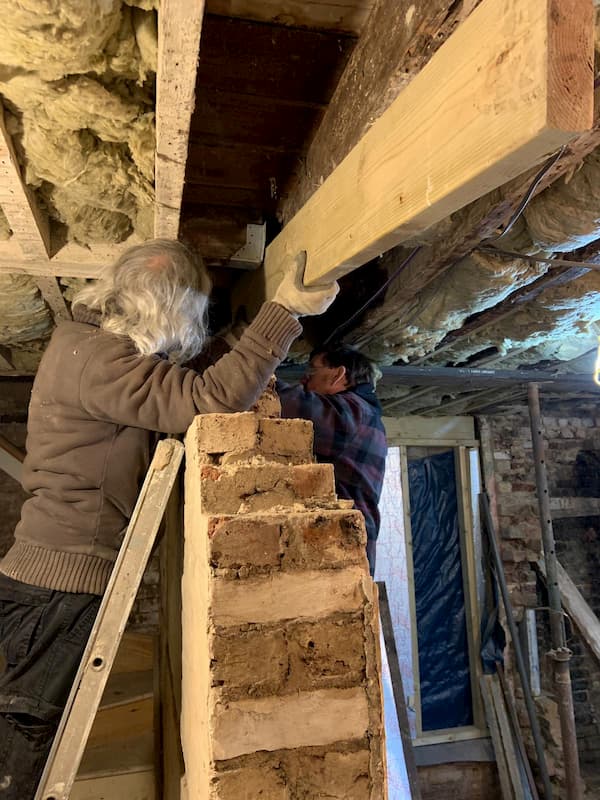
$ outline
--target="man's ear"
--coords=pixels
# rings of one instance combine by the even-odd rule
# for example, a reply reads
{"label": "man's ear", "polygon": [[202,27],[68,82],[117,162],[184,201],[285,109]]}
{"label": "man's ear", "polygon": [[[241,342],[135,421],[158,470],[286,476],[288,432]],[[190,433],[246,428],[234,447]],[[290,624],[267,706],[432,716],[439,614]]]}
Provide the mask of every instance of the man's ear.
{"label": "man's ear", "polygon": [[348,387],[347,372],[345,366],[340,366],[335,369],[334,378],[333,376],[332,385],[336,387],[340,392]]}

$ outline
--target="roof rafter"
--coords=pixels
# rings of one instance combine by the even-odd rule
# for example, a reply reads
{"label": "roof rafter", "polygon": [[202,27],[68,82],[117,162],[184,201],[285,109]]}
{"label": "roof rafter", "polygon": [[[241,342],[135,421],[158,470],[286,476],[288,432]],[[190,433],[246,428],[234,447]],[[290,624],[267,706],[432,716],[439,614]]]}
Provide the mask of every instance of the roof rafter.
{"label": "roof rafter", "polygon": [[39,208],[34,193],[23,180],[14,148],[4,120],[4,109],[0,103],[0,204],[6,216],[14,236],[18,242],[23,259],[48,260],[50,252],[50,234],[48,216]]}

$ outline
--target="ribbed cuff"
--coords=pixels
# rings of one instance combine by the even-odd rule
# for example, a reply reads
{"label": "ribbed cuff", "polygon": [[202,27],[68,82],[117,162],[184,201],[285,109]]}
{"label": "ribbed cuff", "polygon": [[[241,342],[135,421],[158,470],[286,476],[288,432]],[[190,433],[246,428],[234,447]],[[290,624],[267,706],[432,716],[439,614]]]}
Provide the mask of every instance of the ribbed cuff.
{"label": "ribbed cuff", "polygon": [[273,302],[265,302],[262,306],[250,327],[253,331],[269,340],[286,354],[293,341],[302,333],[302,325],[282,306]]}
{"label": "ribbed cuff", "polygon": [[22,542],[16,542],[0,563],[0,572],[9,577],[32,585],[57,591],[88,594],[103,595],[113,567],[113,562],[92,555],[51,550],[26,544]]}

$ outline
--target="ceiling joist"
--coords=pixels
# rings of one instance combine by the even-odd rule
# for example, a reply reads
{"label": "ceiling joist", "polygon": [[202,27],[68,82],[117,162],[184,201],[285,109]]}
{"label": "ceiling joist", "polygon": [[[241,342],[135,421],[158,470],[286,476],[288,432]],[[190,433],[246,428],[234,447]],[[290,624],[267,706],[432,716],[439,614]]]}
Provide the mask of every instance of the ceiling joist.
{"label": "ceiling joist", "polygon": [[163,0],[160,6],[158,22],[159,39],[158,53],[156,127],[155,189],[156,195],[154,233],[157,238],[177,238],[178,234],[186,166],[191,118],[194,109],[197,64],[204,7],[204,0]]}
{"label": "ceiling joist", "polygon": [[3,107],[0,103],[0,206],[4,212],[20,249],[21,259],[48,261],[50,250],[50,241],[49,222],[46,214],[39,208],[33,192],[23,181],[13,145],[5,124]]}
{"label": "ceiling joist", "polygon": [[267,249],[262,287],[256,280],[254,292],[272,298],[290,255],[304,248],[308,254],[305,282],[309,285],[341,277],[380,253],[426,229],[496,187],[506,183],[591,126],[593,119],[593,9],[588,0],[483,0],[294,217]]}

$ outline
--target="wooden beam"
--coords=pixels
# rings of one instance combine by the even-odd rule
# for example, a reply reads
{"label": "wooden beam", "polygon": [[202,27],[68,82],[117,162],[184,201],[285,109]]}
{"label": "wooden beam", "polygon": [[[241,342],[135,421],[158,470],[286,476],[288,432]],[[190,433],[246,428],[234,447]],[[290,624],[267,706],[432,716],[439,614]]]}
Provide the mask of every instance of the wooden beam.
{"label": "wooden beam", "polygon": [[12,240],[0,242],[0,273],[21,273],[42,276],[51,276],[93,278],[98,277],[104,267],[114,262],[125,250],[141,241],[137,236],[133,235],[127,241],[117,244],[94,244],[84,247],[73,242],[69,242],[63,245],[53,257],[49,259],[24,260],[17,244]]}
{"label": "wooden beam", "polygon": [[38,287],[45,301],[50,308],[54,317],[55,325],[62,321],[72,319],[72,315],[63,295],[56,277],[52,276],[39,276],[36,281]]}
{"label": "wooden beam", "polygon": [[[266,251],[264,278],[265,297],[272,297],[291,254],[303,249],[308,253],[305,281],[308,286],[340,277],[393,246],[415,236],[483,194],[513,178],[592,124],[593,76],[591,68],[593,49],[593,18],[590,0],[484,0],[456,31],[283,230]],[[515,82],[515,73],[527,77]]]}
{"label": "wooden beam", "polygon": [[6,216],[24,258],[47,260],[50,252],[50,236],[48,219],[38,206],[33,192],[23,181],[13,145],[5,124],[3,107],[0,102],[0,205]]}
{"label": "wooden beam", "polygon": [[22,469],[22,464],[25,454],[8,440],[4,436],[0,435],[0,468],[13,478],[19,483],[21,483]]}
{"label": "wooden beam", "polygon": [[359,34],[363,28],[374,1],[372,0],[312,0],[259,0],[207,0],[206,7],[207,13],[229,17],[234,17],[282,25],[322,29]]}
{"label": "wooden beam", "polygon": [[154,232],[156,237],[176,238],[178,234],[186,165],[191,117],[194,110],[196,75],[201,29],[204,10],[204,0],[163,0],[160,5],[158,23],[158,61],[157,84],[155,182],[156,198]]}
{"label": "wooden beam", "polygon": [[474,0],[455,3],[450,0],[433,0],[417,3],[412,0],[378,0],[374,5],[350,58],[301,166],[295,183],[284,198],[280,211],[282,220],[287,223],[358,142],[447,39],[451,33],[481,0]]}
{"label": "wooden beam", "polygon": [[[579,632],[597,660],[600,664],[600,621],[579,591],[567,572],[561,564],[557,561],[559,591],[566,611],[576,626]],[[538,568],[546,581],[547,579],[544,560],[540,559],[537,564]]]}
{"label": "wooden beam", "polygon": [[[451,218],[451,224],[444,223],[436,230],[428,232],[432,244],[422,248],[402,274],[402,281],[381,306],[370,311],[353,333],[357,338],[376,333],[384,338],[387,331],[395,329],[413,308],[415,295],[441,276],[476,247],[489,238],[493,240],[513,216],[539,173],[536,167],[471,204]],[[537,184],[532,196],[536,196],[562,177],[567,177],[576,169],[586,156],[600,146],[600,89],[595,94],[595,115],[593,128],[575,138]],[[380,261],[379,268],[391,274],[405,259],[410,251],[400,245],[386,253]]]}

